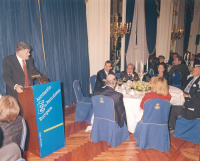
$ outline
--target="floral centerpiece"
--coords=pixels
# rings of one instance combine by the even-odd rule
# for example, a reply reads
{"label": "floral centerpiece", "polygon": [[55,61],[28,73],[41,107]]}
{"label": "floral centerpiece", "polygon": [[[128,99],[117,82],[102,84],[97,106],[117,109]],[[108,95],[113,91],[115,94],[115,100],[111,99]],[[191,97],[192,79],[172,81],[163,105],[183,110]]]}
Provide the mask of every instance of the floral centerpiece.
{"label": "floral centerpiece", "polygon": [[151,87],[150,83],[146,82],[141,81],[143,82],[138,81],[140,82],[133,82],[130,84],[129,85],[129,89],[132,89],[138,91],[145,91],[143,92],[148,91],[152,88]]}

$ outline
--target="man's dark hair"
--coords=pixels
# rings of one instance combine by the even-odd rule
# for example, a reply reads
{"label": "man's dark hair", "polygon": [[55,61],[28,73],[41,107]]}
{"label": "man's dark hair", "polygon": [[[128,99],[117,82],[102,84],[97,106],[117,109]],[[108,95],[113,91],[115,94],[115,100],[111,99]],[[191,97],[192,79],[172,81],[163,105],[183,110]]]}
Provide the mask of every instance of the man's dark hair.
{"label": "man's dark hair", "polygon": [[183,57],[178,55],[177,57],[179,62],[180,60],[182,62],[183,61]]}
{"label": "man's dark hair", "polygon": [[166,58],[162,55],[160,55],[159,58],[160,60],[161,58],[164,59]]}
{"label": "man's dark hair", "polygon": [[24,42],[18,42],[16,46],[15,52],[17,52],[21,50],[27,49],[31,50],[33,48],[31,46]]}
{"label": "man's dark hair", "polygon": [[106,63],[110,63],[112,66],[112,61],[108,60],[105,62],[105,64],[106,66]]}
{"label": "man's dark hair", "polygon": [[179,54],[175,52],[171,55],[175,55],[179,56]]}

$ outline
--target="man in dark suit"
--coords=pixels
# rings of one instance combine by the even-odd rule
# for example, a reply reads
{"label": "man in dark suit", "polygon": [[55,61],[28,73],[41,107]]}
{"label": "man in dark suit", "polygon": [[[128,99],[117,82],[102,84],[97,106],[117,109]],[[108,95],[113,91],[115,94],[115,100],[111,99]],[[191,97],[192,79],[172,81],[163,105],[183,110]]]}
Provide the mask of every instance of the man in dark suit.
{"label": "man in dark suit", "polygon": [[198,118],[200,118],[200,79],[197,83],[197,86],[198,90],[193,94],[189,97],[185,97],[185,102],[183,106],[172,106],[170,113],[169,120],[169,125],[174,131],[176,122],[177,119],[180,115],[186,119],[190,120]]}
{"label": "man in dark suit", "polygon": [[34,65],[33,60],[34,59],[28,56],[30,56],[31,46],[30,46],[24,42],[18,42],[15,50],[16,54],[14,55],[8,56],[3,59],[3,78],[6,84],[6,95],[10,95],[18,99],[18,93],[22,93],[24,87],[32,86],[33,85],[33,81],[31,77],[31,75],[40,74],[40,73],[36,68]]}
{"label": "man in dark suit", "polygon": [[188,97],[194,94],[198,91],[199,87],[198,88],[198,83],[200,79],[200,66],[196,66],[193,71],[192,74],[193,76],[188,79],[185,86],[183,92],[184,90],[184,96],[187,97]]}
{"label": "man in dark suit", "polygon": [[137,73],[133,71],[135,70],[135,68],[133,64],[131,63],[130,62],[127,66],[127,67],[126,71],[122,71],[120,75],[120,78],[125,79],[127,80],[125,81],[133,79],[138,79],[139,78]]}
{"label": "man in dark suit", "polygon": [[185,86],[187,79],[188,74],[189,76],[189,71],[188,67],[184,64],[182,64],[182,62],[183,58],[181,56],[177,56],[174,60],[173,63],[174,61],[174,65],[171,69],[168,74],[170,76],[176,71],[178,71],[181,75],[181,89],[183,90]]}
{"label": "man in dark suit", "polygon": [[94,91],[98,89],[99,88],[103,88],[101,87],[105,86],[106,75],[107,76],[109,74],[114,74],[111,69],[112,69],[112,62],[108,60],[108,61],[105,62],[104,69],[100,70],[97,74],[97,77],[95,85]]}
{"label": "man in dark suit", "polygon": [[126,117],[125,108],[123,102],[123,95],[120,93],[115,91],[114,89],[116,86],[116,81],[117,83],[115,75],[111,74],[109,74],[106,79],[106,87],[104,87],[99,89],[94,92],[94,95],[104,95],[113,99],[115,111],[115,121],[120,125],[118,126],[122,127],[124,126],[124,122],[126,122]]}

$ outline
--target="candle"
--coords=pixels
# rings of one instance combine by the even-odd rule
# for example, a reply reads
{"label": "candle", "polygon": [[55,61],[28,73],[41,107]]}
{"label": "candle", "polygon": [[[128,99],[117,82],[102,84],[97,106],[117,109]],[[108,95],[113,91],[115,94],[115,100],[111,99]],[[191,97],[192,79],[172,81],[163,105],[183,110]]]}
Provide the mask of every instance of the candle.
{"label": "candle", "polygon": [[136,59],[136,64],[135,71],[138,72],[137,69],[137,61]]}
{"label": "candle", "polygon": [[146,71],[148,71],[148,58],[147,61]]}
{"label": "candle", "polygon": [[189,52],[187,56],[187,61],[189,61]]}
{"label": "candle", "polygon": [[117,29],[118,27],[118,22],[117,24]]}
{"label": "candle", "polygon": [[186,62],[186,54],[185,52],[184,59]]}
{"label": "candle", "polygon": [[141,59],[141,66],[140,73],[143,73],[143,61]]}

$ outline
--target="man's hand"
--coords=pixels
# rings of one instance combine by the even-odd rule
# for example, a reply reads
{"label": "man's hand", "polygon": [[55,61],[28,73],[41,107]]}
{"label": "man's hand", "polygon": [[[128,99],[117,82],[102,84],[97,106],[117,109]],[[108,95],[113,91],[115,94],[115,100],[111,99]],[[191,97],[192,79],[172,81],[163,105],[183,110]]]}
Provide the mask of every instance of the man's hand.
{"label": "man's hand", "polygon": [[23,92],[22,88],[24,88],[20,85],[16,85],[15,89],[18,93],[22,93]]}
{"label": "man's hand", "polygon": [[189,94],[185,94],[184,92],[184,97],[189,97]]}

